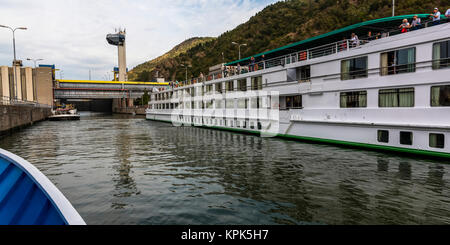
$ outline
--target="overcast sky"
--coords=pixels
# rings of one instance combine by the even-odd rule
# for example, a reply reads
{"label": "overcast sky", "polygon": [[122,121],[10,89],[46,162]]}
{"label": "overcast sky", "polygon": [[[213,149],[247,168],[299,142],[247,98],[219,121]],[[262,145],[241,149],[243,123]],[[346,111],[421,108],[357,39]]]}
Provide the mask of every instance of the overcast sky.
{"label": "overcast sky", "polygon": [[[126,28],[127,36],[127,65],[129,69],[139,64],[162,55],[181,42],[191,37],[198,36],[216,36],[241,24],[269,4],[277,0],[129,0],[43,0],[39,1],[27,0],[0,0],[0,24],[13,27],[26,26],[28,30],[16,30],[16,45],[17,59],[22,59],[24,66],[34,66],[27,58],[43,58],[42,64],[54,64],[62,71],[63,79],[88,79],[90,68],[92,80],[112,79],[112,68],[117,65],[117,48],[108,44],[105,38],[107,33],[113,33],[115,28],[119,27]],[[13,57],[12,42],[12,33],[9,29],[0,28],[0,65],[11,65]],[[61,73],[57,72],[58,79]]]}

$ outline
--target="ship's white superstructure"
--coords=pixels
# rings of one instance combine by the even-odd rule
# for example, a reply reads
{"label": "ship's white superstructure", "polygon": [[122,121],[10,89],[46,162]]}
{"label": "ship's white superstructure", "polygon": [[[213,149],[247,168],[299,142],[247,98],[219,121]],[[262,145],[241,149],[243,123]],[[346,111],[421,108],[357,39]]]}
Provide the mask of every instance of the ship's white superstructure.
{"label": "ship's white superstructure", "polygon": [[250,72],[238,75],[234,65],[232,75],[152,93],[147,112],[147,119],[171,122],[176,126],[185,125],[208,127],[255,133],[263,132],[265,136],[279,136],[289,138],[339,144],[408,153],[415,153],[450,158],[450,25],[446,23],[405,33],[354,43],[350,40],[340,41],[262,61],[258,61],[254,64],[248,63],[239,68],[249,68]]}

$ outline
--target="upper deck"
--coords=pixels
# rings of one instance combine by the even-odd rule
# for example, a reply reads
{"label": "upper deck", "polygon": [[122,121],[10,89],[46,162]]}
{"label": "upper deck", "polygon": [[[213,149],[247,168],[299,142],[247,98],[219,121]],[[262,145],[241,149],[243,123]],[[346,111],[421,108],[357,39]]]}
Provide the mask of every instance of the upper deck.
{"label": "upper deck", "polygon": [[[322,57],[334,55],[342,53],[349,53],[346,51],[360,49],[368,44],[375,43],[373,41],[386,38],[402,34],[398,26],[403,19],[412,19],[414,15],[402,15],[363,22],[314,37],[272,50],[225,64],[225,70],[220,74],[209,76],[203,79],[197,78],[182,82],[168,89],[164,90],[164,92],[192,87],[196,84],[201,83],[208,84],[231,79],[237,79],[266,71],[273,71],[274,68],[281,69],[295,64],[308,63]],[[427,28],[431,26],[430,21],[426,21],[428,14],[421,14],[417,15],[422,19],[422,28]],[[353,33],[361,37],[357,42],[348,38]],[[366,34],[371,31],[374,36],[368,37]],[[250,59],[254,56],[254,62]],[[262,60],[263,54],[265,58]]]}

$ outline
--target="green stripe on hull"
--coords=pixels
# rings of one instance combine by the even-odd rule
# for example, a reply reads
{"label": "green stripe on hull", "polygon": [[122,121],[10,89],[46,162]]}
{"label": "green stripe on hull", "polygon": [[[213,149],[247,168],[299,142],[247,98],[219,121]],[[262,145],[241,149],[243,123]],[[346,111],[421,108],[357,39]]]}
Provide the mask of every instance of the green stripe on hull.
{"label": "green stripe on hull", "polygon": [[153,119],[145,118],[148,120],[162,122],[168,123],[172,123],[172,121],[157,119]]}
{"label": "green stripe on hull", "polygon": [[[351,142],[338,140],[326,139],[310,137],[300,136],[285,134],[278,134],[277,137],[292,140],[312,142],[322,143],[325,144],[338,145],[356,148],[368,149],[372,150],[381,151],[395,152],[405,154],[419,155],[424,156],[436,158],[443,158],[450,159],[450,153],[439,152],[423,150],[381,145],[368,144],[364,143]],[[238,129],[236,128],[230,128],[215,126],[195,126],[197,127],[221,130],[241,133],[259,135],[260,133],[259,131]],[[173,123],[170,121],[155,119],[147,119],[149,120],[160,121],[160,122]]]}
{"label": "green stripe on hull", "polygon": [[322,143],[328,144],[348,146],[351,147],[368,149],[380,151],[387,151],[401,153],[405,153],[409,154],[440,158],[446,158],[450,159],[450,153],[439,152],[423,150],[406,148],[390,146],[361,143],[344,141],[338,140],[326,139],[300,136],[290,135],[279,134],[278,137],[297,140],[302,141],[306,141]]}

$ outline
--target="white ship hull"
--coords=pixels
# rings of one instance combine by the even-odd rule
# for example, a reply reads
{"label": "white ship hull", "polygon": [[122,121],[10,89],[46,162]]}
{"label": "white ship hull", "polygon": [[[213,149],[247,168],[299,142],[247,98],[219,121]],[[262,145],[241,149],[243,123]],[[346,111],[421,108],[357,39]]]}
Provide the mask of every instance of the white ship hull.
{"label": "white ship hull", "polygon": [[[229,83],[232,88],[215,94],[231,94],[237,91],[239,81],[243,81],[248,89],[253,91],[253,78],[261,76],[262,86],[256,90],[279,93],[276,103],[280,109],[278,113],[278,127],[275,135],[281,137],[342,145],[439,157],[450,158],[450,107],[446,102],[450,97],[446,92],[450,85],[450,67],[436,69],[434,57],[437,45],[450,39],[450,23],[373,41],[363,46],[346,51],[303,61],[298,61],[282,66],[277,66],[250,73],[228,77],[175,89],[168,92],[162,91],[155,94],[174,93],[172,97],[158,97],[154,94],[147,110],[147,119],[192,126],[208,127],[242,132],[259,133],[264,131],[267,119],[261,118],[253,118],[237,113],[239,105],[238,99],[228,108],[214,106],[211,110],[221,112],[223,116],[215,117],[205,116],[205,106],[214,96],[204,95],[208,92],[216,91],[217,85],[221,90]],[[409,47],[409,57],[414,57],[414,69],[408,72],[389,75],[381,66],[384,53],[404,49]],[[341,71],[343,60],[353,59],[355,57],[367,57],[367,73],[363,78],[344,79]],[[290,79],[300,67],[308,66],[311,74],[307,82]],[[344,97],[354,91],[364,91],[355,97],[364,105],[347,108],[347,102],[354,98]],[[384,92],[400,94],[404,90],[411,94],[398,99],[400,104],[405,102],[406,106],[399,106],[388,99],[397,97],[390,95],[382,97]],[[287,107],[287,97],[301,95],[301,108]],[[209,84],[215,85],[211,91],[206,91]],[[193,90],[196,96],[191,96]],[[215,97],[215,101],[222,99]],[[223,99],[227,104],[227,97]],[[435,93],[442,90],[439,95]]]}

